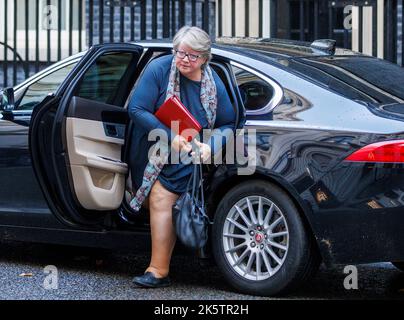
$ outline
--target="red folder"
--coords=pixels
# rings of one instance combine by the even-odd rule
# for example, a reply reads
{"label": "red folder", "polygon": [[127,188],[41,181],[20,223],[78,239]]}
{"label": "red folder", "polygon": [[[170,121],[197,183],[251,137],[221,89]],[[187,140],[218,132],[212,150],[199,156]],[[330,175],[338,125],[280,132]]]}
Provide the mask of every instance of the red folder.
{"label": "red folder", "polygon": [[[181,135],[189,141],[191,141],[202,128],[198,121],[197,121],[185,106],[181,102],[177,96],[172,96],[162,104],[155,114],[156,117],[165,125],[171,129],[177,134]],[[178,133],[175,127],[171,128],[171,121],[179,121],[179,131]],[[189,134],[192,132],[183,132],[187,129],[193,129],[195,130],[193,134]]]}

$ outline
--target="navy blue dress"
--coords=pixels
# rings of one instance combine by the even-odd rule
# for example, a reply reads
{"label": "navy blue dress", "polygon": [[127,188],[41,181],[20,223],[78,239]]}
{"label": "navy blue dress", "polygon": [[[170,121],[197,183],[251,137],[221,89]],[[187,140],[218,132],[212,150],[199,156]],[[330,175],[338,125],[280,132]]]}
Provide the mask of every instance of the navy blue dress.
{"label": "navy blue dress", "polygon": [[[131,143],[130,166],[134,190],[138,189],[142,182],[144,170],[148,162],[148,152],[150,148],[155,142],[148,140],[148,135],[150,131],[157,128],[165,130],[170,141],[176,135],[171,130],[159,121],[154,114],[164,102],[166,97],[166,91],[169,79],[170,69],[173,56],[168,55],[153,60],[147,67],[137,84],[128,106],[129,115],[134,124],[133,134]],[[180,74],[180,91],[181,101],[201,125],[204,128],[209,128],[205,111],[200,100],[200,96],[201,82],[191,80]],[[163,168],[158,178],[162,185],[168,190],[173,193],[180,194],[186,191],[186,186],[193,168],[192,164],[186,164],[182,163],[176,164],[167,163]],[[218,101],[214,128],[222,130],[229,128],[234,130],[235,124],[235,112],[228,96],[227,92],[223,83],[216,73],[212,69],[214,79],[217,89],[217,95]],[[214,136],[209,143],[212,149],[212,155],[219,150],[215,150]],[[225,144],[225,139],[223,138],[221,143]]]}

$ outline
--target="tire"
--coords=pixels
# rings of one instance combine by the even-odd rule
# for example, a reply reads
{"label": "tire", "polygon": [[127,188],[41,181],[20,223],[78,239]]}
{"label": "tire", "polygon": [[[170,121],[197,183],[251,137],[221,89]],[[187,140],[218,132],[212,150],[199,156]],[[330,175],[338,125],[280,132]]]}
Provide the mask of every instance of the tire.
{"label": "tire", "polygon": [[404,262],[391,262],[395,267],[401,271],[404,271]]}
{"label": "tire", "polygon": [[[212,233],[212,250],[217,264],[229,284],[242,293],[264,296],[271,296],[284,294],[295,288],[313,275],[318,269],[321,260],[316,246],[312,237],[307,231],[296,207],[291,199],[283,190],[271,183],[260,180],[254,180],[240,184],[229,191],[220,202],[216,212]],[[260,202],[264,213],[259,218],[258,216]],[[243,220],[240,210],[248,220]],[[270,212],[272,207],[272,216],[264,214]],[[251,215],[250,206],[255,214]],[[275,237],[271,237],[274,233],[279,234]],[[272,225],[272,231],[268,228]],[[279,223],[274,225],[275,220]],[[249,200],[251,206],[247,205]],[[269,221],[265,221],[266,216]],[[244,227],[244,232],[240,227]]]}

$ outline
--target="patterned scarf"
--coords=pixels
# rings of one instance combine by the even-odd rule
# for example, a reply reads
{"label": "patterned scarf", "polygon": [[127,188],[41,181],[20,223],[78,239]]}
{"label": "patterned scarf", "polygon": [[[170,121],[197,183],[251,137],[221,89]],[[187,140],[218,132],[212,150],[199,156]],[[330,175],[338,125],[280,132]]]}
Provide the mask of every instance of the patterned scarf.
{"label": "patterned scarf", "polygon": [[[145,199],[149,194],[154,183],[158,177],[163,167],[167,162],[170,152],[168,144],[160,139],[158,142],[153,145],[150,154],[149,161],[145,169],[142,181],[142,184],[129,204],[133,210],[137,212],[139,211]],[[213,129],[216,117],[217,97],[216,85],[215,84],[211,68],[206,64],[202,66],[202,72],[200,98],[203,107],[206,113],[207,119],[210,129]],[[180,73],[175,64],[175,55],[172,61],[170,72],[168,85],[166,93],[166,100],[175,95],[180,99]]]}

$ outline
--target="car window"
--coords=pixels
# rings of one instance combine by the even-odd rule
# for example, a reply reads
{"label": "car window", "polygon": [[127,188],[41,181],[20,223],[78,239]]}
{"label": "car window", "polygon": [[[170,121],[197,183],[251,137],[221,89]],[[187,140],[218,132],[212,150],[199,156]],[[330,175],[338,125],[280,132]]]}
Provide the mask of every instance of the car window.
{"label": "car window", "polygon": [[134,85],[131,87],[129,96],[128,97],[125,102],[124,107],[125,108],[127,109],[131,99],[136,87],[148,65],[154,60],[160,57],[171,54],[171,51],[163,50],[159,50],[155,48],[150,48],[152,49],[145,49],[143,56],[138,65],[137,73],[135,79]]}
{"label": "car window", "polygon": [[76,96],[91,100],[110,104],[114,104],[115,99],[118,94],[121,82],[124,77],[125,73],[134,57],[133,53],[123,52],[118,52],[114,53],[110,53],[100,56],[97,60],[86,72],[76,90]]}
{"label": "car window", "polygon": [[240,68],[233,65],[232,67],[237,83],[244,106],[247,111],[254,111],[259,110],[263,108],[268,105],[272,98],[274,94],[274,90],[271,85],[256,75],[250,72]]}
{"label": "car window", "polygon": [[56,92],[58,88],[67,76],[72,69],[73,69],[77,62],[74,62],[55,71],[41,78],[37,81],[30,85],[25,92],[16,110],[32,110],[38,104],[50,93]]}
{"label": "car window", "polygon": [[305,76],[310,78],[336,92],[351,99],[377,104],[401,103],[404,99],[404,93],[403,89],[404,79],[404,73],[402,67],[383,60],[365,56],[330,56],[332,57],[302,58],[292,60],[284,63],[289,67]]}
{"label": "car window", "polygon": [[[149,49],[147,54],[151,54],[150,58],[146,61],[145,60],[145,65],[142,69],[139,76],[138,76],[134,85],[131,91],[133,92],[134,91],[133,89],[135,88],[142,77],[143,73],[147,68],[148,65],[154,60],[163,56],[171,54],[171,51],[162,51],[154,49]],[[128,103],[130,99],[129,97],[127,103]]]}

